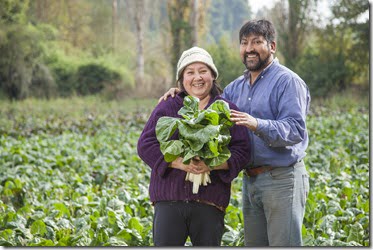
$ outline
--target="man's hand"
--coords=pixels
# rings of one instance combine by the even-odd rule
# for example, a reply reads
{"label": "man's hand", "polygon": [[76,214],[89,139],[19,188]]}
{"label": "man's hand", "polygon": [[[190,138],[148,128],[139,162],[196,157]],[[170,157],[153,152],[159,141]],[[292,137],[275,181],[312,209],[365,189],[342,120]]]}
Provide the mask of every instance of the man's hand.
{"label": "man's hand", "polygon": [[166,100],[168,97],[169,96],[173,97],[171,98],[175,97],[175,95],[181,91],[179,88],[170,88],[163,96],[159,98],[158,102],[159,104],[162,100]]}
{"label": "man's hand", "polygon": [[258,123],[256,119],[252,116],[244,112],[241,112],[231,109],[231,121],[235,122],[236,125],[246,126],[247,127],[251,130],[254,131],[257,129]]}

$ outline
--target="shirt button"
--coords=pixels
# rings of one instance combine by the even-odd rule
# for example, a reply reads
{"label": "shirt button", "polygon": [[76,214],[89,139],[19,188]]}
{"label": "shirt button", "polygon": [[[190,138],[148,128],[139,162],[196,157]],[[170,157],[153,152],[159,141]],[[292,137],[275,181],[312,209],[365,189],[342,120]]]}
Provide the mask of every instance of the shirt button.
{"label": "shirt button", "polygon": [[269,144],[269,146],[272,146],[272,144]]}
{"label": "shirt button", "polygon": [[248,100],[251,101],[251,97],[250,96]]}
{"label": "shirt button", "polygon": [[263,76],[260,77],[263,78]]}

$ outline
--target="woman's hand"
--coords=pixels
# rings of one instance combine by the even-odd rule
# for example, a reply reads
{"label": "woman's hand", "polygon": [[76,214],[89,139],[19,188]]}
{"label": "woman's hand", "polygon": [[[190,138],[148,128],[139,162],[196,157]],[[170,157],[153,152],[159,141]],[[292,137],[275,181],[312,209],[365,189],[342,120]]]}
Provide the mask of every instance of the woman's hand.
{"label": "woman's hand", "polygon": [[159,98],[158,102],[159,104],[162,100],[166,100],[168,97],[169,96],[173,97],[171,98],[175,97],[175,95],[181,91],[179,88],[170,88],[163,96]]}
{"label": "woman's hand", "polygon": [[196,174],[207,173],[205,172],[210,172],[211,170],[203,161],[198,158],[194,158],[191,162],[193,170],[194,170]]}
{"label": "woman's hand", "polygon": [[231,109],[231,121],[235,122],[236,125],[246,126],[247,127],[251,130],[254,131],[257,129],[258,123],[256,119],[252,116],[244,112],[242,112]]}
{"label": "woman's hand", "polygon": [[171,161],[170,167],[182,170],[186,172],[192,173],[195,174],[199,174],[204,173],[212,171],[211,170],[203,161],[196,159],[191,160],[189,164],[184,164],[183,162],[183,158],[179,157],[177,159],[172,162]]}

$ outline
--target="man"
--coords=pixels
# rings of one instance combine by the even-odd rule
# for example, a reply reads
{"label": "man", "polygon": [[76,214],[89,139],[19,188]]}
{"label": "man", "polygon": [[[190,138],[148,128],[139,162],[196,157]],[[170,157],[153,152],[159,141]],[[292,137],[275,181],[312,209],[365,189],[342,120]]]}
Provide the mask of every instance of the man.
{"label": "man", "polygon": [[[251,152],[252,158],[248,168],[244,170],[243,185],[243,206],[245,241],[245,246],[302,246],[302,222],[304,217],[305,205],[309,189],[309,177],[303,161],[308,143],[308,135],[306,127],[306,116],[309,110],[310,94],[307,86],[299,76],[281,64],[274,56],[276,51],[275,30],[273,24],[266,20],[253,20],[244,24],[239,33],[241,59],[247,69],[243,75],[233,81],[224,89],[223,97],[235,103],[242,112],[231,110],[231,119],[238,125],[246,126],[252,147]],[[164,95],[175,95],[173,89]]]}

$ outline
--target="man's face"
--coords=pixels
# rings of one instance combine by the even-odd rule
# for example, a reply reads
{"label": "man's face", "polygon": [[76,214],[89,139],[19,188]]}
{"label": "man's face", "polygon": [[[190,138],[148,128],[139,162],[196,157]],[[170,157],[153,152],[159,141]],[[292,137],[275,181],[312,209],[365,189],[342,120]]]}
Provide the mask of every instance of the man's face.
{"label": "man's face", "polygon": [[268,43],[262,35],[249,34],[248,36],[242,38],[240,42],[240,54],[242,61],[245,65],[248,70],[252,72],[259,72],[263,70],[273,59],[273,55],[276,46],[275,42]]}

